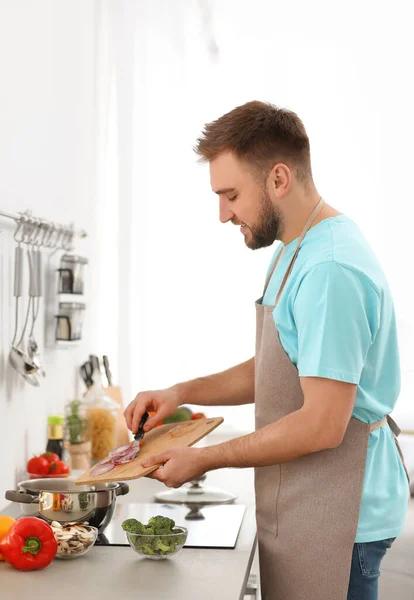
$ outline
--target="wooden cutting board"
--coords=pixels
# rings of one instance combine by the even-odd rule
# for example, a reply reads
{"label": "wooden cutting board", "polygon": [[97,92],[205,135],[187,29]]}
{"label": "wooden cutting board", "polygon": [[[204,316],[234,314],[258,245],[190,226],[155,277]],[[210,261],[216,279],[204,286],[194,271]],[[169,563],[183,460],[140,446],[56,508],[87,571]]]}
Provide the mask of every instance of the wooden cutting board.
{"label": "wooden cutting board", "polygon": [[171,448],[179,446],[191,446],[211,432],[223,422],[223,417],[217,418],[206,418],[159,426],[144,435],[144,442],[136,459],[129,463],[117,466],[110,471],[102,475],[93,477],[90,473],[93,467],[84,472],[75,482],[78,485],[130,480],[137,479],[157,469],[158,465],[146,468],[141,467],[141,462],[146,458],[163,452]]}

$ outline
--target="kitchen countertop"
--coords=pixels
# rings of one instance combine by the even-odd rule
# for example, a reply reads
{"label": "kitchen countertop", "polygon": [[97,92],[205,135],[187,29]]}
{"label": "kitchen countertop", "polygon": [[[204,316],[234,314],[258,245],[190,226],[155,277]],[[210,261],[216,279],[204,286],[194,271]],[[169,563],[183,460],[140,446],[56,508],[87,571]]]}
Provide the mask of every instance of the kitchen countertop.
{"label": "kitchen countertop", "polygon": [[[256,530],[254,508],[253,470],[222,469],[208,474],[204,485],[219,487],[238,495],[236,502],[247,506],[235,549],[228,550],[185,548],[173,559],[158,561],[142,559],[129,547],[95,547],[86,556],[71,560],[55,559],[48,569],[23,573],[13,569],[5,563],[0,562],[1,598],[12,600],[27,596],[40,599],[49,594],[56,595],[61,600],[71,599],[80,593],[85,597],[113,600],[114,595],[125,600],[140,598],[144,599],[195,600],[243,600],[246,582],[249,576],[256,546]],[[117,499],[118,504],[154,502],[153,493],[166,489],[160,482],[146,478],[130,482],[130,493]],[[208,436],[208,443],[213,444],[235,436],[213,433]],[[19,513],[18,504],[12,505],[1,512],[12,516]],[[204,445],[202,440],[198,445]]]}

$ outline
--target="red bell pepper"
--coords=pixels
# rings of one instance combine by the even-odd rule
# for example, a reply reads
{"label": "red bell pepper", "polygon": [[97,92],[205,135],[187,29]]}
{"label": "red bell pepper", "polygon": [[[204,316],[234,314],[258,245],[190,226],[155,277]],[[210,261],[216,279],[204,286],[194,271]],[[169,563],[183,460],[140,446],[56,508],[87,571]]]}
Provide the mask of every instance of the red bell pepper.
{"label": "red bell pepper", "polygon": [[35,517],[23,517],[15,522],[8,534],[0,541],[0,551],[7,562],[17,569],[25,571],[44,568],[50,564],[57,552],[58,545],[51,527],[44,521]]}

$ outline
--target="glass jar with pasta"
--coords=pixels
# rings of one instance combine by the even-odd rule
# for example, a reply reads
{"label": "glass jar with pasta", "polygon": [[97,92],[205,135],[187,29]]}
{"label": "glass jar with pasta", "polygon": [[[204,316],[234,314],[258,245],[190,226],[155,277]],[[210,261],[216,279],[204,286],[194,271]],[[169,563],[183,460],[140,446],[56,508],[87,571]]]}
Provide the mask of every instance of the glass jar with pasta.
{"label": "glass jar with pasta", "polygon": [[92,463],[104,458],[115,448],[116,424],[119,407],[105,392],[100,384],[96,382],[88,391],[83,400],[89,421],[92,446]]}

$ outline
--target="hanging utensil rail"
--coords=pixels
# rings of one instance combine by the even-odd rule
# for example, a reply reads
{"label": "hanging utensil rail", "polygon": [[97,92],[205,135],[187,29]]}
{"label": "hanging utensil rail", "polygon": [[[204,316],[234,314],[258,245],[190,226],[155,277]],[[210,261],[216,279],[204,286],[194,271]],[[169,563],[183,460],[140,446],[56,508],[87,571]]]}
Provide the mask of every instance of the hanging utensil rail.
{"label": "hanging utensil rail", "polygon": [[36,228],[43,229],[44,234],[42,242],[44,242],[46,236],[48,239],[48,243],[42,244],[53,248],[53,242],[57,242],[58,238],[67,237],[71,238],[76,237],[84,238],[87,237],[87,232],[83,230],[75,230],[73,224],[69,225],[63,225],[50,221],[34,217],[29,210],[23,213],[10,213],[6,211],[0,210],[0,217],[11,219],[20,224],[31,226]]}

